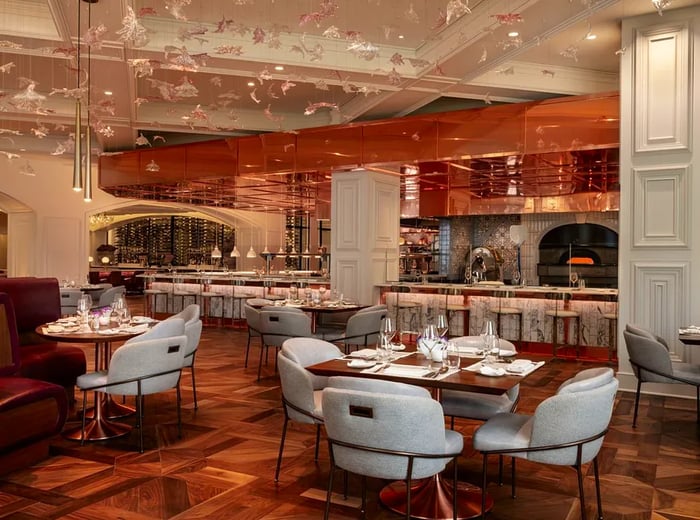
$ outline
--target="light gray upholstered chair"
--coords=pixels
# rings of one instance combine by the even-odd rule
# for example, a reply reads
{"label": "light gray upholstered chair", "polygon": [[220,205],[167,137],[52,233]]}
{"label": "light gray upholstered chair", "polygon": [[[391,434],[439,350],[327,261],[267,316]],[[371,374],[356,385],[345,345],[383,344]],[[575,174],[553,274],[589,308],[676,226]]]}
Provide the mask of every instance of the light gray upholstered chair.
{"label": "light gray upholstered chair", "polygon": [[473,447],[483,453],[482,514],[484,518],[487,483],[487,459],[490,454],[503,454],[512,457],[512,496],[515,497],[515,457],[548,464],[573,466],[577,472],[582,520],[586,518],[581,465],[593,461],[598,511],[598,517],[602,520],[602,508],[597,457],[611,418],[618,382],[612,369],[602,367],[583,370],[562,384],[555,395],[546,399],[537,406],[534,415],[507,413],[497,414],[476,430],[473,437]]}
{"label": "light gray upholstered chair", "polygon": [[[309,338],[314,336],[311,330],[311,318],[302,311],[298,309],[280,311],[273,307],[266,307],[260,313],[260,325],[261,345],[257,379],[260,380],[263,361],[263,353],[267,359],[267,353],[270,347],[277,349],[281,348],[285,340],[296,337],[304,337]],[[277,356],[275,356],[275,368],[277,364]]]}
{"label": "light gray upholstered chair", "polygon": [[660,343],[668,350],[669,348],[668,344],[665,339],[655,334],[649,330],[635,324],[626,324],[625,329],[633,334],[640,336],[646,337],[650,339],[655,340]]}
{"label": "light gray upholstered chair", "polygon": [[374,345],[378,342],[381,325],[382,321],[389,315],[386,306],[379,306],[371,311],[359,311],[348,319],[344,332],[339,335],[328,337],[324,334],[324,339],[335,342],[343,342],[345,353],[348,353],[351,347],[356,347]]}
{"label": "light gray upholstered chair", "polygon": [[278,366],[280,375],[282,394],[282,402],[285,415],[275,475],[275,481],[279,481],[279,475],[289,419],[303,424],[316,424],[316,444],[314,461],[318,460],[320,429],[323,419],[321,404],[321,391],[326,386],[328,378],[312,374],[305,369],[307,366],[340,357],[342,354],[336,345],[319,339],[311,338],[292,338],[285,341],[278,355]]}
{"label": "light gray upholstered chair", "polygon": [[244,312],[246,321],[248,336],[247,340],[244,367],[247,368],[249,356],[250,346],[252,338],[260,338],[260,314],[261,310],[246,303],[244,306]]}
{"label": "light gray upholstered chair", "polygon": [[188,339],[187,346],[183,363],[183,368],[189,368],[191,375],[193,394],[193,398],[194,410],[198,409],[195,372],[195,357],[200,342],[203,325],[200,315],[200,306],[197,304],[190,304],[178,313],[171,316],[167,319],[182,319],[185,323],[185,334]]}
{"label": "light gray upholstered chair", "polygon": [[[187,341],[184,331],[184,320],[176,319],[158,325],[164,325],[153,329],[148,333],[132,338],[114,352],[108,370],[84,374],[78,377],[76,384],[83,392],[83,410],[86,409],[88,391],[120,395],[136,395],[137,426],[139,433],[139,451],[143,453],[143,422],[144,396],[176,388],[177,392],[177,407],[178,435],[181,435],[181,400],[179,382]],[[84,443],[86,414],[83,414],[81,441]]]}
{"label": "light gray upholstered chair", "polygon": [[61,316],[75,315],[77,312],[77,304],[83,294],[81,290],[77,288],[60,288],[61,308]]}
{"label": "light gray upholstered chair", "polygon": [[[339,468],[362,476],[362,513],[366,508],[366,494],[365,477],[385,479],[399,479],[405,482],[407,495],[406,518],[411,517],[411,484],[413,480],[432,476],[444,470],[447,464],[462,453],[463,439],[460,433],[445,429],[442,408],[425,389],[400,383],[359,378],[348,378],[332,377],[321,395],[325,426],[329,443],[331,465],[324,518],[329,518],[334,469]],[[456,490],[457,476],[457,464],[455,460],[454,467],[453,484]],[[453,503],[453,511],[456,519],[456,492]]]}
{"label": "light gray upholstered chair", "polygon": [[695,386],[696,392],[696,422],[700,423],[700,365],[672,361],[669,352],[664,344],[652,333],[644,329],[637,329],[644,335],[639,335],[632,332],[636,327],[627,325],[623,333],[630,361],[637,380],[633,420],[633,428],[636,424],[642,383],[648,382],[652,383],[685,384]]}
{"label": "light gray upholstered chair", "polygon": [[121,294],[121,296],[125,295],[126,291],[125,286],[116,286],[107,289],[102,293],[96,303],[93,300],[93,307],[109,307]]}

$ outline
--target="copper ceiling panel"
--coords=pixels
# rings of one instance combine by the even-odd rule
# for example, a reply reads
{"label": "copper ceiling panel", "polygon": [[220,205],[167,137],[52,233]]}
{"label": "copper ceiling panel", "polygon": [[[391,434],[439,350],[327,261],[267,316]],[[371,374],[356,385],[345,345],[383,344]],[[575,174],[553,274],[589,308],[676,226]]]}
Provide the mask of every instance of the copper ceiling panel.
{"label": "copper ceiling panel", "polygon": [[438,125],[435,116],[426,116],[422,117],[410,117],[364,124],[362,128],[363,132],[362,162],[366,165],[389,162],[410,163],[433,160],[437,159],[437,135]]}
{"label": "copper ceiling panel", "polygon": [[236,175],[237,159],[237,148],[231,149],[225,140],[216,140],[190,144],[186,148],[186,160],[185,179],[195,179],[211,177],[232,177]]}
{"label": "copper ceiling panel", "polygon": [[349,125],[332,127],[307,129],[299,132],[297,136],[297,170],[302,171],[306,170],[311,171],[338,168],[353,168],[362,165],[363,131],[362,125]]}

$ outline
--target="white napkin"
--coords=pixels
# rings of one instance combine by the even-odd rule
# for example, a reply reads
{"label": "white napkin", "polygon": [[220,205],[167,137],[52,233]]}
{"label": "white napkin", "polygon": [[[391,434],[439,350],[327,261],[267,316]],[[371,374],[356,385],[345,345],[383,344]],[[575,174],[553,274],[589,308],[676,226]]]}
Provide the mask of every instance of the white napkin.
{"label": "white napkin", "polygon": [[415,377],[417,378],[422,377],[431,372],[432,370],[426,367],[419,366],[403,365],[390,365],[381,371],[381,372],[388,375],[392,375],[408,377]]}
{"label": "white napkin", "polygon": [[483,348],[479,348],[470,346],[462,346],[458,345],[457,348],[459,353],[466,354],[472,356],[482,356],[483,354]]}
{"label": "white napkin", "polygon": [[486,365],[482,365],[479,371],[482,375],[491,376],[502,376],[506,374],[506,371],[502,368],[496,368]]}
{"label": "white napkin", "polygon": [[691,325],[687,327],[679,329],[679,334],[700,334],[700,326]]}
{"label": "white napkin", "polygon": [[63,332],[65,328],[61,325],[47,325],[46,329],[48,333],[54,333]]}
{"label": "white napkin", "polygon": [[351,352],[348,356],[350,357],[364,359],[374,359],[376,356],[376,349],[364,348],[366,349],[362,349],[355,351]]}
{"label": "white napkin", "polygon": [[147,331],[149,327],[147,323],[143,324],[141,324],[128,327],[125,330],[130,333],[141,333]]}

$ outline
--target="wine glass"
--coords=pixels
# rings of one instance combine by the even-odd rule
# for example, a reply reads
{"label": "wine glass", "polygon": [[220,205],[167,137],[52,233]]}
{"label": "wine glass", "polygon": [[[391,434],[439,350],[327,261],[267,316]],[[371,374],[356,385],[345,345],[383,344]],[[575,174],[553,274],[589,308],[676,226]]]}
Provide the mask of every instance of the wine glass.
{"label": "wine glass", "polygon": [[318,290],[321,302],[323,302],[325,299],[325,294],[327,290],[325,286],[324,285],[320,285]]}
{"label": "wine glass", "polygon": [[449,327],[447,317],[444,313],[440,313],[437,317],[436,322],[436,326],[437,332],[440,337],[444,339],[448,333]]}
{"label": "wine glass", "polygon": [[394,321],[390,317],[386,317],[382,322],[380,328],[380,336],[383,343],[389,346],[392,339],[393,339],[396,333],[396,329]]}
{"label": "wine glass", "polygon": [[485,358],[485,364],[491,364],[497,361],[499,354],[499,339],[495,323],[491,320],[488,320],[485,325],[482,335],[482,340],[484,344]]}
{"label": "wine glass", "polygon": [[436,327],[433,323],[424,328],[424,330],[419,341],[424,350],[424,353],[432,366],[433,360],[433,351],[437,348],[442,345],[442,340],[439,335]]}
{"label": "wine glass", "polygon": [[579,277],[577,272],[573,271],[572,271],[569,276],[569,279],[571,283],[572,287],[576,285],[578,281]]}
{"label": "wine glass", "polygon": [[515,270],[512,274],[511,278],[512,280],[513,285],[518,286],[521,279],[521,274],[519,270]]}

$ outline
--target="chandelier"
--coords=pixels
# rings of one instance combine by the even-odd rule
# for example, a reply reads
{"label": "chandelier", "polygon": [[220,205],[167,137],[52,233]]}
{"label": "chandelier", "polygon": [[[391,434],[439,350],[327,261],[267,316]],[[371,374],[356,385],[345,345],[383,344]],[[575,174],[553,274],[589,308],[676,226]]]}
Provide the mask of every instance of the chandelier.
{"label": "chandelier", "polygon": [[89,216],[89,222],[90,230],[95,230],[100,229],[109,225],[114,221],[114,217],[103,213],[99,213]]}

